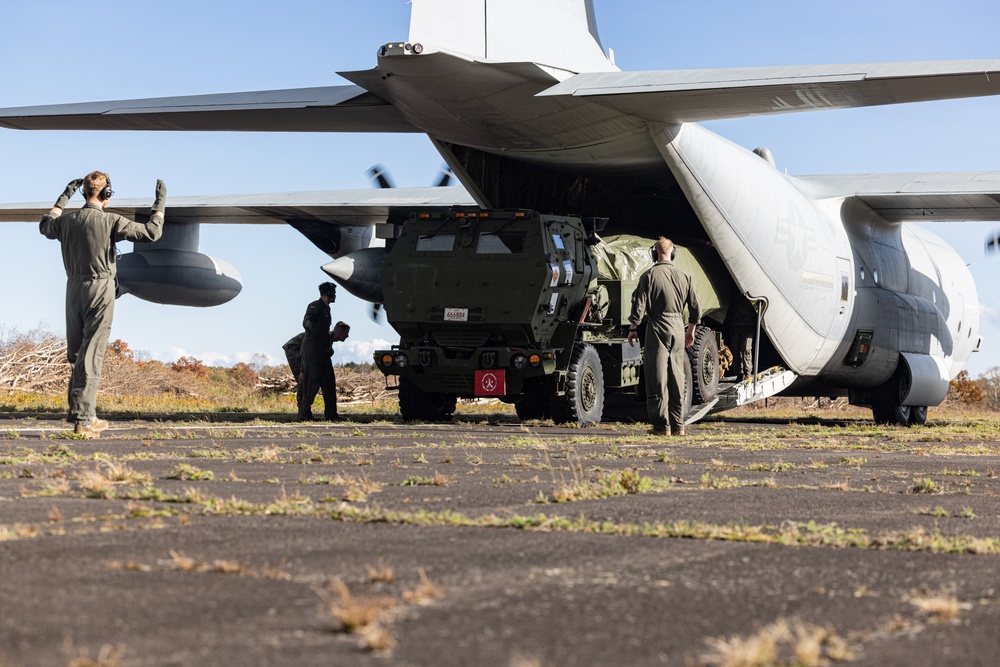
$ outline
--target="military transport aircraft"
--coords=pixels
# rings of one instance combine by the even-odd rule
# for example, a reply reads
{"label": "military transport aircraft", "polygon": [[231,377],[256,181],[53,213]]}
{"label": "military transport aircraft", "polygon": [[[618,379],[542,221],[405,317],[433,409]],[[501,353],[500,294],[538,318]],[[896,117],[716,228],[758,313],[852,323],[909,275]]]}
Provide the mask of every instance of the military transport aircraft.
{"label": "military transport aircraft", "polygon": [[[324,268],[350,292],[376,302],[380,299],[381,240],[395,237],[411,212],[457,207],[516,208],[611,219],[613,228],[642,236],[668,234],[681,245],[705,249],[726,268],[723,284],[712,285],[721,307],[713,326],[722,330],[730,294],[766,305],[758,346],[764,367],[778,367],[785,395],[849,395],[852,404],[870,405],[879,422],[923,423],[927,407],[942,402],[950,382],[980,345],[978,293],[965,263],[945,242],[908,221],[1000,221],[1000,173],[926,173],[795,177],[777,170],[767,150],[748,151],[696,124],[704,121],[1000,94],[1000,60],[660,71],[620,71],[601,46],[591,0],[413,0],[409,38],[381,46],[374,69],[340,73],[351,85],[0,109],[0,127],[28,130],[129,130],[307,132],[420,132],[428,136],[462,186],[450,187],[266,194],[235,197],[172,197],[164,239],[120,257],[121,282],[129,292],[154,302],[205,306],[226,302],[241,289],[236,269],[198,252],[199,223],[252,222],[290,224],[333,258]],[[33,220],[48,206],[0,205],[0,221]],[[114,201],[116,211],[141,218],[148,201]]]}

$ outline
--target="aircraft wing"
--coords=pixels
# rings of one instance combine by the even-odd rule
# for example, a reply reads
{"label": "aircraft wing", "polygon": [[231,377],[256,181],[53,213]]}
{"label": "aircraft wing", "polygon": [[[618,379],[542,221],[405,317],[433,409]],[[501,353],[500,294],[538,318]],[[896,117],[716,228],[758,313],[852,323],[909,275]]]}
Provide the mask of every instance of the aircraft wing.
{"label": "aircraft wing", "polygon": [[797,177],[817,198],[854,197],[864,203],[885,219],[892,222],[983,221],[1000,221],[1000,172],[967,172],[963,173],[911,173],[855,175],[822,175]]}
{"label": "aircraft wing", "polygon": [[692,70],[585,73],[576,75],[541,92],[540,96],[589,97],[652,122],[671,123],[693,122],[804,111],[861,107],[993,95],[1000,94],[1000,59],[987,60],[943,61],[847,65],[768,67]]}
{"label": "aircraft wing", "polygon": [[0,127],[30,130],[157,130],[303,132],[419,132],[389,104],[356,85],[187,96],[19,107],[0,109]]}
{"label": "aircraft wing", "polygon": [[[385,223],[388,218],[405,219],[411,211],[477,205],[472,197],[460,186],[444,187],[374,189],[204,196],[168,196],[166,214],[168,223],[243,224],[286,224],[312,222],[357,226]],[[27,204],[0,204],[0,222],[35,222],[52,208],[52,203],[31,203]],[[106,209],[134,219],[147,219],[152,199],[116,199]],[[70,202],[70,209],[78,207],[80,202]]]}

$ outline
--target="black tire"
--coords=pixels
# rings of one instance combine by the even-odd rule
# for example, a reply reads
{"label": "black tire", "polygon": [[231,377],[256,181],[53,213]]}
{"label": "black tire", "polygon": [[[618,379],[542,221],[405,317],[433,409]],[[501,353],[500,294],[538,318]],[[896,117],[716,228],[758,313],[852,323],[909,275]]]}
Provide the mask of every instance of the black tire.
{"label": "black tire", "polygon": [[573,354],[567,371],[566,392],[563,396],[553,396],[551,403],[552,418],[557,423],[575,423],[581,426],[600,423],[603,411],[604,397],[604,384],[603,371],[598,353],[592,345],[581,343],[574,345]]}
{"label": "black tire", "polygon": [[921,426],[925,425],[927,418],[928,410],[928,406],[910,406],[910,414],[908,424],[916,426]]}
{"label": "black tire", "polygon": [[696,326],[694,344],[686,350],[693,371],[692,375],[693,403],[698,405],[710,402],[717,396],[719,389],[719,351],[715,333],[712,329],[704,326]]}
{"label": "black tire", "polygon": [[903,399],[909,391],[911,382],[910,373],[901,359],[896,370],[889,380],[873,390],[871,406],[875,423],[886,425],[911,425],[911,407],[902,404]]}
{"label": "black tire", "polygon": [[685,391],[683,405],[682,423],[685,423],[694,403],[693,373],[690,356],[685,356]]}
{"label": "black tire", "polygon": [[522,395],[514,404],[516,413],[520,421],[541,420],[551,418],[551,407],[550,403],[553,392],[551,383],[545,382],[525,382]]}
{"label": "black tire", "polygon": [[399,404],[401,417],[405,421],[449,421],[455,412],[457,401],[455,396],[443,393],[425,392],[406,378],[401,378],[399,385]]}

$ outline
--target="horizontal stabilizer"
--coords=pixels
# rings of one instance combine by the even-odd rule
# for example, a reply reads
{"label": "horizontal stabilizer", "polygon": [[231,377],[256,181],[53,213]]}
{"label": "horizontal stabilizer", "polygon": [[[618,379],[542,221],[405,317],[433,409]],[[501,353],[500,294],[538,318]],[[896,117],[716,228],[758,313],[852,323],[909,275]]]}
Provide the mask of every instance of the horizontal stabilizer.
{"label": "horizontal stabilizer", "polygon": [[817,110],[851,108],[993,95],[1000,94],[1000,59],[982,60],[845,65],[760,67],[748,68],[591,73],[579,74],[542,92],[542,96],[591,97],[625,112],[658,123],[680,123]]}
{"label": "horizontal stabilizer", "polygon": [[310,132],[418,132],[392,106],[356,85],[232,93],[5,108],[0,110],[0,127],[30,130],[128,130],[211,131]]}
{"label": "horizontal stabilizer", "polygon": [[1000,172],[963,172],[959,173],[918,173],[804,176],[795,178],[816,198],[855,197],[889,222],[986,221],[1000,221]]}

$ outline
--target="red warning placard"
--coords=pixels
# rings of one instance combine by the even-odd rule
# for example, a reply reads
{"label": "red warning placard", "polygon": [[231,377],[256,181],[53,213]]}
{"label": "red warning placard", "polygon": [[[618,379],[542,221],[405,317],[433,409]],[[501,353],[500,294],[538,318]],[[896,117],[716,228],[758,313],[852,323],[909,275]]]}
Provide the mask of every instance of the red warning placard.
{"label": "red warning placard", "polygon": [[505,370],[479,370],[475,371],[475,396],[502,396],[506,394],[505,377]]}

